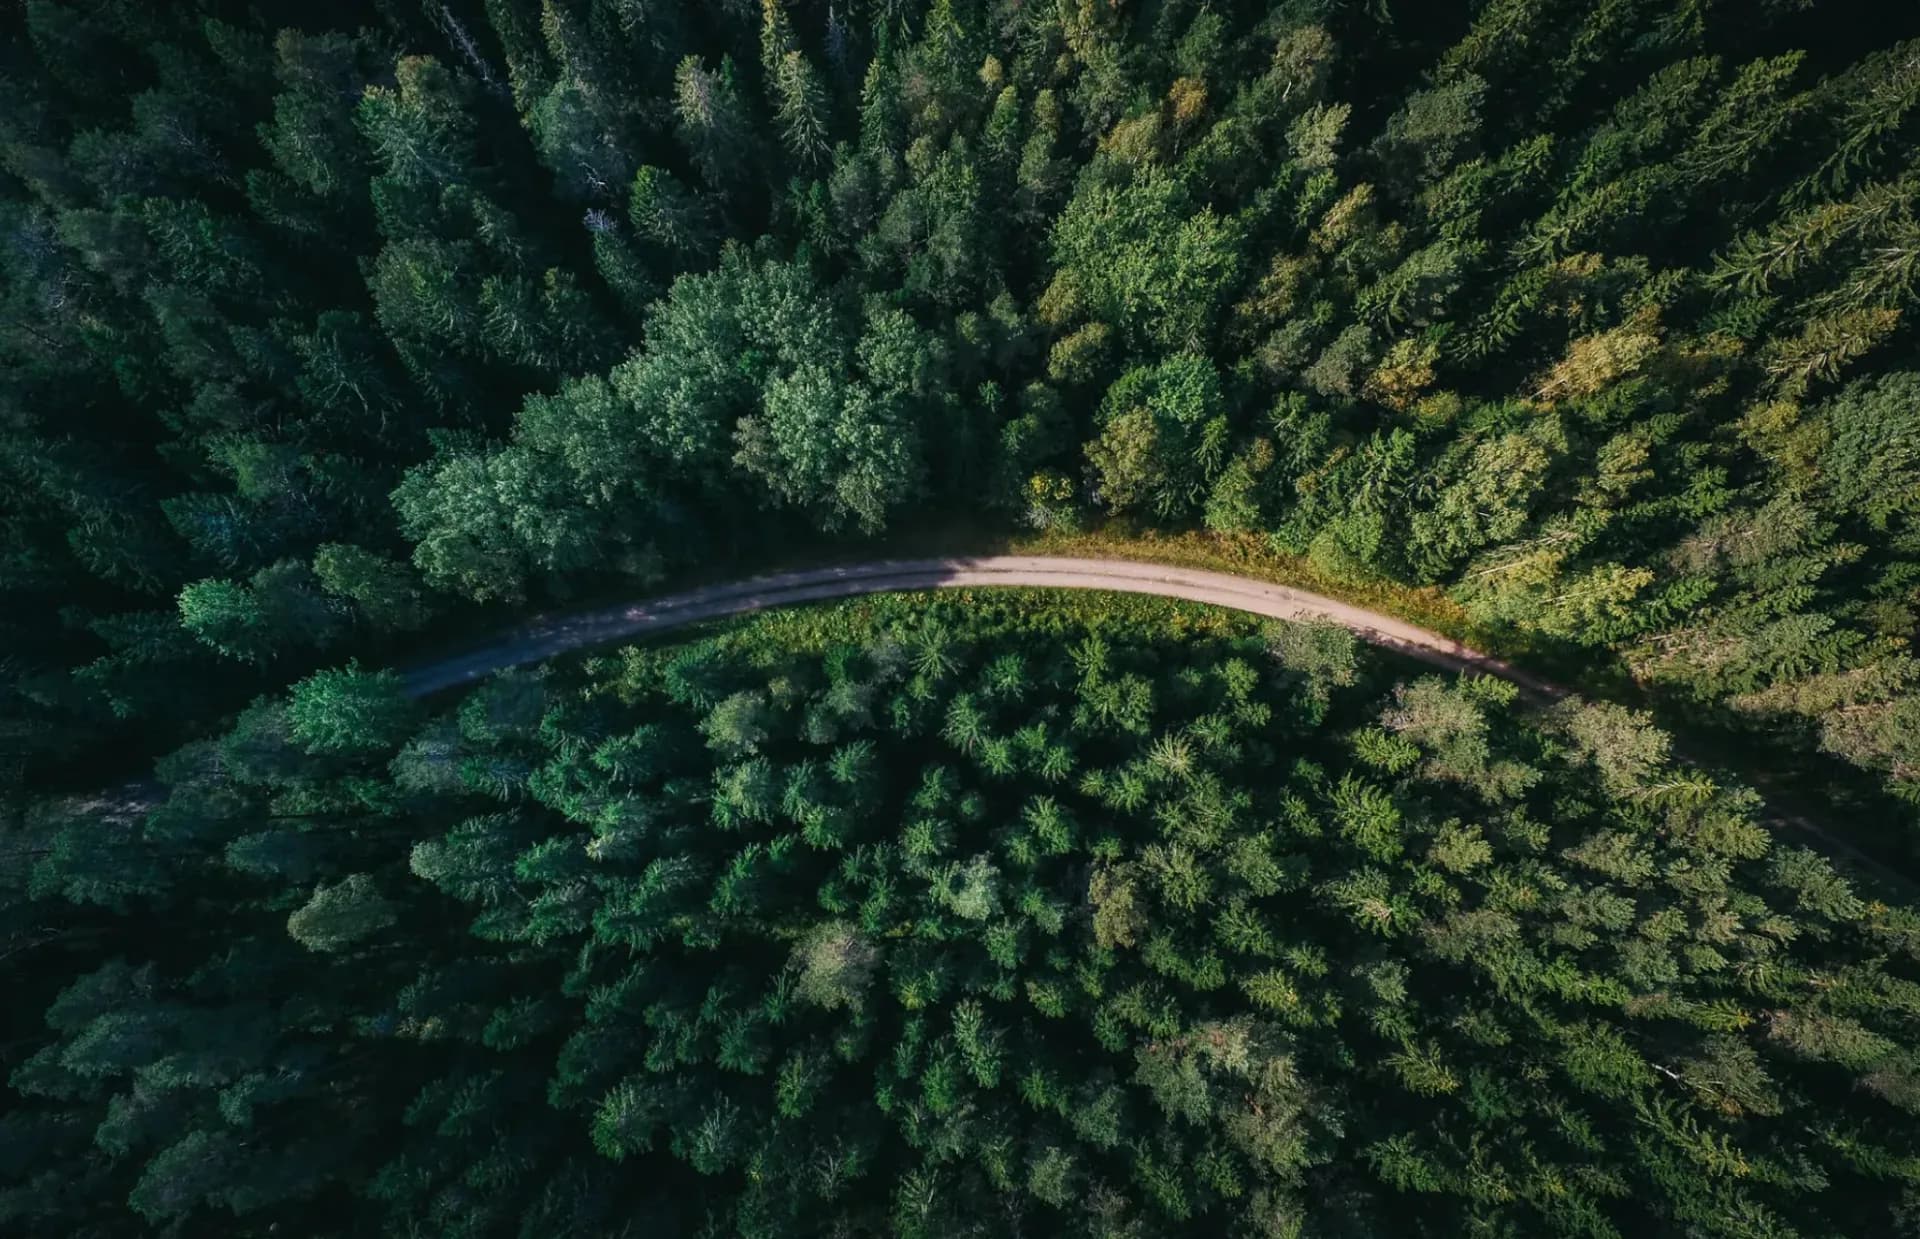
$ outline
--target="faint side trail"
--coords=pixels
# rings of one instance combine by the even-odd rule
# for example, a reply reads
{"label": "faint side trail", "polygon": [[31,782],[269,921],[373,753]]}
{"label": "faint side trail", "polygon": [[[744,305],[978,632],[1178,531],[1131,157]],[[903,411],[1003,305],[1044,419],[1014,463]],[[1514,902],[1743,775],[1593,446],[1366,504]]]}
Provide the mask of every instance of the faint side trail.
{"label": "faint side trail", "polygon": [[[1481,672],[1514,682],[1530,700],[1543,703],[1569,696],[1572,691],[1439,634],[1384,614],[1307,591],[1236,575],[1126,560],[1035,556],[987,556],[877,561],[791,571],[687,590],[629,604],[529,621],[468,652],[417,665],[404,673],[408,694],[423,697],[479,680],[504,669],[543,661],[567,652],[667,631],[690,624],[789,605],[879,593],[967,587],[1025,587],[1139,593],[1211,605],[1289,621],[1336,623],[1366,642],[1447,670]],[[1911,893],[1916,888],[1899,874],[1803,816],[1769,806],[1767,824],[1805,835],[1831,854],[1846,859]]]}

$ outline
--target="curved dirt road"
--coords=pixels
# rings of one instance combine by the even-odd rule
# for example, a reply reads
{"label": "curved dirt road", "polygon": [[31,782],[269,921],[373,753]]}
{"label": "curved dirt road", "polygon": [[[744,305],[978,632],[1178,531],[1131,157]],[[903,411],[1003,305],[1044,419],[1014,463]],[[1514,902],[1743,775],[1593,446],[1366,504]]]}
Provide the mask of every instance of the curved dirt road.
{"label": "curved dirt road", "polygon": [[[1571,691],[1442,635],[1383,614],[1303,590],[1234,575],[1127,560],[1022,555],[879,561],[791,571],[673,593],[636,603],[530,621],[473,650],[415,666],[404,674],[410,696],[423,697],[478,680],[503,669],[539,662],[573,650],[666,631],[694,623],[788,605],[878,593],[961,587],[1030,587],[1140,593],[1212,605],[1290,621],[1323,621],[1346,627],[1365,641],[1440,668],[1481,672],[1513,681],[1535,703],[1568,697]],[[1807,818],[1769,804],[1767,824],[1794,832],[1906,891],[1916,889],[1903,876]],[[1770,781],[1761,774],[1751,779],[1764,789]]]}
{"label": "curved dirt road", "polygon": [[876,593],[960,587],[1034,587],[1140,593],[1197,602],[1285,620],[1331,622],[1352,630],[1363,640],[1447,669],[1480,671],[1513,681],[1534,698],[1551,699],[1567,695],[1564,689],[1442,635],[1372,611],[1309,592],[1228,574],[1124,560],[993,555],[989,557],[882,561],[786,572],[666,595],[633,604],[533,621],[476,650],[416,667],[405,675],[410,695],[427,696],[510,667],[546,660],[563,652],[654,633],[697,622],[786,605]]}

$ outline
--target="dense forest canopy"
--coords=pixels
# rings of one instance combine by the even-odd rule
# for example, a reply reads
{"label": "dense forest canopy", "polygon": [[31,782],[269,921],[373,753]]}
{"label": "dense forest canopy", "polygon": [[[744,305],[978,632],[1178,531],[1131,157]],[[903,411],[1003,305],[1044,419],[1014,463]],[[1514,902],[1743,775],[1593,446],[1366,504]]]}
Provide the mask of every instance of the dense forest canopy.
{"label": "dense forest canopy", "polygon": [[525,611],[928,530],[1200,531],[1357,590],[1430,590],[1490,640],[1800,755],[1889,859],[1920,871],[1920,9],[1860,0],[14,0],[0,17],[0,1029],[0,1228],[23,1233],[620,1233],[1920,1234],[1920,925],[1764,829],[1753,793],[1672,755],[1645,716],[1617,703],[1524,712],[1498,684],[1407,675],[1332,634],[1109,603],[886,603],[752,623],[685,646],[503,678],[460,700],[409,701],[389,668]]}
{"label": "dense forest canopy", "polygon": [[426,627],[589,590],[634,589],[810,537],[849,540],[956,513],[984,527],[1105,521],[1234,532],[1305,557],[1329,577],[1441,586],[1488,632],[1615,657],[1644,683],[1836,755],[1903,797],[1919,797],[1920,397],[1912,307],[1920,279],[1920,19],[1909,6],[1824,0],[1519,0],[1424,5],[1338,0],[397,0],[336,4],[28,0],[10,7],[0,50],[0,584],[7,598],[0,694],[12,785],[92,776],[103,744],[147,754],[315,666],[408,648]]}
{"label": "dense forest canopy", "polygon": [[1169,603],[978,596],[958,603],[911,597],[758,620],[692,643],[508,676],[429,710],[407,703],[390,671],[321,671],[164,762],[165,803],[100,846],[100,805],[48,809],[34,893],[76,905],[92,933],[128,917],[167,927],[148,949],[94,962],[51,996],[37,1050],[11,1071],[20,1106],[0,1121],[0,1215],[20,1234],[228,1231],[486,1235],[852,1235],[1920,1235],[1920,915],[1863,899],[1815,853],[1775,842],[1752,818],[1754,797],[1669,764],[1666,737],[1621,706],[1575,702],[1525,715],[1500,681],[1410,676],[1360,654],[1345,629],[1269,626]]}

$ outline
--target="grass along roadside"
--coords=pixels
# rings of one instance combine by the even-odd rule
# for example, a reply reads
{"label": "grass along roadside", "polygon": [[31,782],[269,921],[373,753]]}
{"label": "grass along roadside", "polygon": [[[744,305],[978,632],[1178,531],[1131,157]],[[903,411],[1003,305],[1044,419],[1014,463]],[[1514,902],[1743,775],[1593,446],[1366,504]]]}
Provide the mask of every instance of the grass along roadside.
{"label": "grass along roadside", "polygon": [[1117,524],[1074,533],[1045,532],[1019,534],[1005,540],[1003,553],[1125,559],[1230,573],[1303,589],[1401,618],[1491,653],[1502,654],[1515,647],[1511,639],[1476,626],[1461,607],[1436,587],[1411,587],[1384,581],[1358,582],[1330,576],[1304,557],[1273,551],[1252,535],[1225,535],[1194,531],[1176,533],[1135,531]]}
{"label": "grass along roadside", "polygon": [[1229,535],[1197,530],[1173,533],[1135,529],[1122,522],[1111,522],[1079,532],[1028,532],[1004,536],[995,545],[999,553],[1117,558],[1229,573],[1312,592],[1415,624],[1589,695],[1617,697],[1631,684],[1631,677],[1610,652],[1575,647],[1512,628],[1480,625],[1443,589],[1436,586],[1411,586],[1380,578],[1358,579],[1331,574],[1306,557],[1275,551],[1264,539],[1251,535]]}

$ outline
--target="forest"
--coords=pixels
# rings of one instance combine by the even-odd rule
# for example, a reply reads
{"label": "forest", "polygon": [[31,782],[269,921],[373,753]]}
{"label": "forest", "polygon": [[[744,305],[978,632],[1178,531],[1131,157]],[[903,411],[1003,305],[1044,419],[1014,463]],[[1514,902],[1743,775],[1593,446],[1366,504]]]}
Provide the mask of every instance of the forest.
{"label": "forest", "polygon": [[[25,1234],[625,1234],[1920,1235],[1920,928],[1906,887],[1869,888],[1770,825],[1771,772],[1895,876],[1920,874],[1920,9],[1870,0],[18,0],[0,11],[0,919],[0,1230]],[[395,670],[529,615],[827,555],[853,559],[950,529],[955,553],[1007,538],[1191,536],[1352,591],[1446,607],[1476,639],[1583,692],[1544,710],[1496,680],[1436,677],[1321,630],[1123,600],[916,596],[769,616],[413,700]]]}
{"label": "forest", "polygon": [[1862,898],[1823,858],[1756,825],[1752,795],[1673,765],[1666,737],[1620,705],[1574,701],[1528,716],[1502,681],[1417,674],[1363,654],[1344,628],[1271,625],[1172,603],[981,594],[962,602],[911,595],[748,621],[692,641],[505,675],[434,709],[408,702],[391,671],[326,669],[246,708],[230,730],[166,757],[164,803],[137,819],[82,802],[42,814],[29,894],[74,907],[73,935],[115,936],[123,917],[167,926],[140,954],[95,961],[50,996],[41,1044],[9,1076],[19,1103],[0,1123],[0,1215],[20,1234],[188,1233],[466,1235],[1553,1235],[1876,1236],[1920,1233],[1920,912]]}

